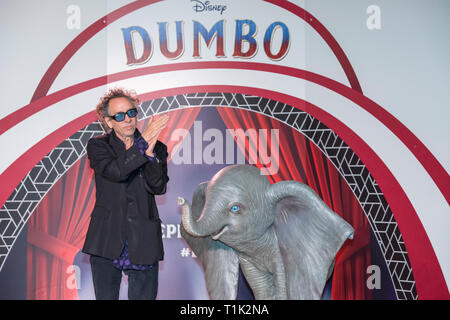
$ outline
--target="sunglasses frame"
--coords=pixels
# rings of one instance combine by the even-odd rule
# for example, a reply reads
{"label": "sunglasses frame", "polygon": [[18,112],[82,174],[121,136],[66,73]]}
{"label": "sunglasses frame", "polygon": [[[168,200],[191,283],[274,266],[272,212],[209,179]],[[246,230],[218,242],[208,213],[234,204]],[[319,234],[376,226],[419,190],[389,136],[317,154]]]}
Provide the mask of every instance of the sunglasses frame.
{"label": "sunglasses frame", "polygon": [[[115,121],[117,122],[121,122],[125,120],[126,116],[124,115],[128,115],[129,118],[133,118],[137,116],[138,112],[137,108],[132,108],[124,112],[119,112],[114,115],[110,116],[109,117]],[[118,115],[123,116],[123,119],[121,120],[116,119],[116,118]],[[135,114],[134,115],[130,115],[130,112],[135,112]]]}

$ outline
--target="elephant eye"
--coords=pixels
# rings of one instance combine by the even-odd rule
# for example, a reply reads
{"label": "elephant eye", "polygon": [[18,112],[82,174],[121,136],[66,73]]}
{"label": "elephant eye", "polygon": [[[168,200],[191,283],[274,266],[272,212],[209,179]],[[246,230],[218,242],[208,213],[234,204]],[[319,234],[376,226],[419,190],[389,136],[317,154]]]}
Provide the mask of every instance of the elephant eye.
{"label": "elephant eye", "polygon": [[231,210],[231,212],[236,214],[239,213],[240,209],[241,208],[237,205],[233,205],[231,208],[230,212]]}

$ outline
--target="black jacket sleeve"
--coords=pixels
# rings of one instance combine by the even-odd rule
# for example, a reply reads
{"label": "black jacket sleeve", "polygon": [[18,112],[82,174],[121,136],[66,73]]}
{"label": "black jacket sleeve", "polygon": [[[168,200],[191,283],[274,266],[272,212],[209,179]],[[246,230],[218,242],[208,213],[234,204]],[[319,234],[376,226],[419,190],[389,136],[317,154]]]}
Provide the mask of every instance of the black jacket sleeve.
{"label": "black jacket sleeve", "polygon": [[89,140],[87,147],[87,154],[90,161],[90,166],[96,173],[113,182],[118,182],[126,180],[132,172],[145,164],[149,160],[142,156],[137,146],[133,146],[119,155],[116,156],[111,146],[103,139],[94,138]]}
{"label": "black jacket sleeve", "polygon": [[146,180],[147,185],[149,188],[151,193],[158,195],[164,194],[166,191],[167,182],[170,180],[167,174],[167,156],[168,158],[167,148],[164,144],[159,141],[155,144],[154,152],[158,161],[157,163],[150,161],[145,165],[144,169],[144,173]]}

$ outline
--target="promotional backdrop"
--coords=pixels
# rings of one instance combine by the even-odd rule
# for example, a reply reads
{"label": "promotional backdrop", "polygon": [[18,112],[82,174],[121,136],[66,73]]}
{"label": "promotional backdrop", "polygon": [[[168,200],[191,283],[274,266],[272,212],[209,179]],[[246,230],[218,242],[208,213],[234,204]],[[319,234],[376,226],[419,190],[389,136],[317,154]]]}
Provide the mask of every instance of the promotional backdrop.
{"label": "promotional backdrop", "polygon": [[[166,195],[156,197],[162,221],[165,257],[160,266],[158,299],[208,299],[201,265],[180,234],[181,211],[176,198],[191,199],[197,184],[210,180],[219,169],[241,162],[259,167],[271,183],[292,179],[309,185],[331,208],[355,228],[354,240],[345,242],[336,259],[334,271],[322,299],[449,299],[450,261],[449,239],[450,221],[450,194],[448,130],[449,41],[443,32],[450,27],[446,14],[450,8],[448,1],[280,0],[152,0],[124,1],[50,0],[28,1],[1,2],[2,22],[1,83],[3,102],[0,109],[0,145],[3,151],[0,161],[0,299],[95,299],[88,256],[81,252],[95,199],[95,184],[86,154],[87,140],[104,133],[96,117],[95,106],[108,88],[121,87],[135,90],[140,98],[138,126],[142,130],[151,115],[168,114],[171,120],[159,139],[169,147],[169,181]],[[237,299],[253,298],[241,273]],[[126,299],[127,278],[123,277],[120,299]]]}

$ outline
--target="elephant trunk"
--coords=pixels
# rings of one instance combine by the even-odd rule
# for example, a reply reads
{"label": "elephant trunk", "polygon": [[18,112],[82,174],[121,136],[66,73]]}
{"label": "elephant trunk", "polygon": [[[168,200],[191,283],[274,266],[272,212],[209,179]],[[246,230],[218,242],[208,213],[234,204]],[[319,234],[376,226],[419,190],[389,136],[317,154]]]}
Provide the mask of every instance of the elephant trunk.
{"label": "elephant trunk", "polygon": [[183,207],[182,208],[182,224],[185,230],[191,235],[197,237],[202,237],[208,235],[202,233],[198,231],[196,226],[197,224],[193,217],[192,213],[192,209],[190,203],[183,198],[179,197],[178,200],[178,204]]}
{"label": "elephant trunk", "polygon": [[[183,198],[179,197],[178,200],[178,204],[182,206],[182,224],[187,233],[195,237],[199,237],[212,236],[212,240],[216,240],[229,228],[220,224],[220,220],[215,218],[214,214],[204,215],[205,212],[211,211],[204,207],[202,211],[198,210],[198,206],[193,209],[190,203]],[[195,219],[197,216],[201,216],[197,220]]]}

